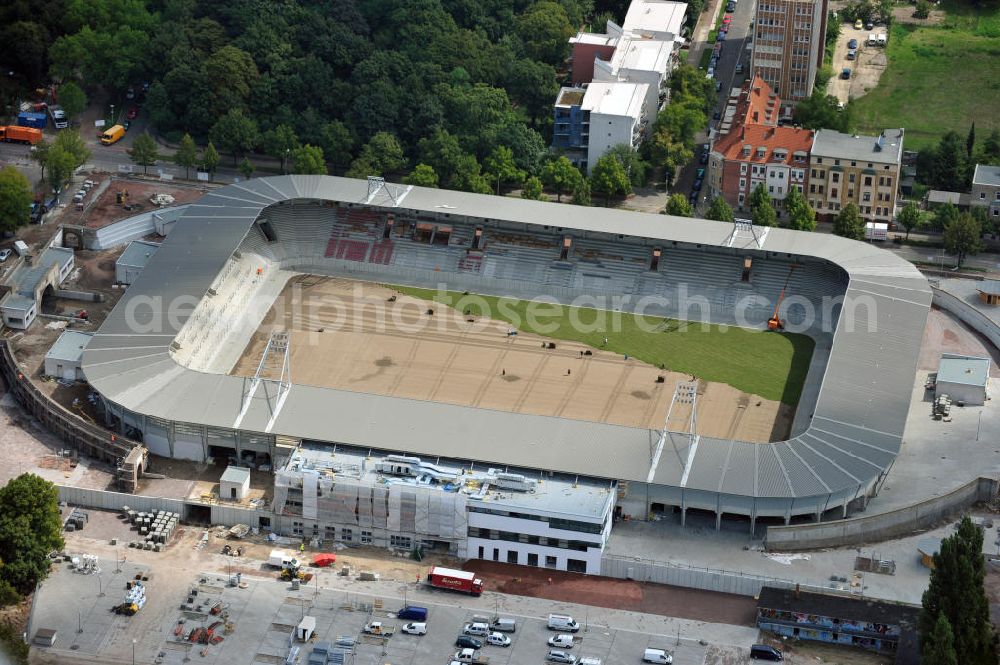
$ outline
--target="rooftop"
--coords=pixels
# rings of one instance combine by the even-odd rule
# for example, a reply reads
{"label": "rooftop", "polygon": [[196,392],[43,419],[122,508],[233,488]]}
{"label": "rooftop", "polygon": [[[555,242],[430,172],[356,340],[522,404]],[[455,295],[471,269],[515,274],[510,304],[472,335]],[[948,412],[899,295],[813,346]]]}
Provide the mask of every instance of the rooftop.
{"label": "rooftop", "polygon": [[716,142],[713,151],[721,154],[726,160],[735,160],[765,164],[774,163],[795,164],[798,156],[798,162],[803,168],[807,167],[809,150],[814,136],[814,131],[805,129],[785,126],[777,127],[751,124],[743,127],[738,131],[733,131],[725,135]]}
{"label": "rooftop", "polygon": [[569,43],[574,44],[578,43],[592,45],[601,45],[614,46],[618,38],[618,34],[589,33],[581,31],[569,39]]}
{"label": "rooftop", "polygon": [[978,386],[984,386],[988,383],[990,364],[990,359],[983,357],[963,356],[955,354],[943,354],[940,362],[937,379],[937,383],[947,383]]}
{"label": "rooftop", "polygon": [[250,479],[250,469],[243,467],[228,466],[220,478],[220,482],[227,482],[239,484],[242,484],[246,482]]}
{"label": "rooftop", "polygon": [[75,362],[80,360],[87,345],[92,337],[92,333],[88,333],[71,330],[65,330],[59,337],[46,354],[44,358]]}
{"label": "rooftop", "polygon": [[1000,295],[1000,280],[992,280],[988,279],[980,281],[977,290],[983,293],[994,295]]}
{"label": "rooftop", "polygon": [[637,119],[641,116],[642,103],[649,85],[623,82],[593,82],[588,87],[582,103],[582,108],[593,113],[617,116],[626,116]]}
{"label": "rooftop", "polygon": [[685,3],[660,0],[632,0],[622,27],[625,31],[634,31],[642,33],[656,32],[669,33],[676,36],[680,35],[683,25],[688,5]]}
{"label": "rooftop", "polygon": [[900,129],[886,129],[878,136],[850,135],[826,129],[817,130],[812,149],[812,155],[860,161],[900,164],[902,157],[904,130]]}
{"label": "rooftop", "polygon": [[529,509],[535,513],[564,517],[568,515],[596,521],[603,520],[609,510],[613,494],[613,485],[560,476],[549,477],[538,472],[491,467],[464,460],[449,460],[437,458],[432,461],[413,456],[379,454],[340,446],[335,447],[309,444],[298,447],[278,473],[284,476],[297,476],[308,470],[315,470],[338,477],[350,477],[366,485],[381,485],[400,484],[435,488],[441,491],[466,494],[469,502],[480,503],[489,508],[520,510]]}
{"label": "rooftop", "polygon": [[975,168],[973,179],[972,181],[974,185],[979,185],[1000,186],[1000,166],[977,164]]}
{"label": "rooftop", "polygon": [[29,266],[27,262],[22,263],[15,271],[8,282],[12,285],[14,291],[28,298],[33,297],[36,289],[53,265],[61,266],[73,259],[74,253],[72,249],[59,247],[48,247]]}
{"label": "rooftop", "polygon": [[765,586],[761,589],[757,605],[758,609],[768,609],[783,610],[832,618],[893,625],[905,625],[912,630],[916,628],[916,620],[920,610],[919,606],[840,595],[799,591]]}
{"label": "rooftop", "polygon": [[957,206],[961,203],[962,193],[942,190],[930,190],[927,194],[927,202],[933,204],[939,204],[950,203]]}
{"label": "rooftop", "polygon": [[34,299],[12,293],[0,300],[0,304],[3,308],[22,311],[28,311],[35,303]]}
{"label": "rooftop", "polygon": [[776,127],[778,123],[780,106],[780,97],[774,93],[770,85],[757,74],[753,79],[745,83],[743,87],[739,90],[735,116],[739,124],[744,125],[755,124]]}
{"label": "rooftop", "polygon": [[620,41],[611,60],[612,71],[617,72],[622,69],[638,71],[649,71],[664,74],[668,71],[670,57],[674,46],[674,42],[651,39],[637,39],[628,36]]}
{"label": "rooftop", "polygon": [[586,88],[568,87],[562,87],[557,98],[556,106],[578,106],[582,104],[586,92]]}
{"label": "rooftop", "polygon": [[160,246],[159,244],[140,240],[133,240],[127,247],[115,263],[132,267],[144,267],[149,260]]}

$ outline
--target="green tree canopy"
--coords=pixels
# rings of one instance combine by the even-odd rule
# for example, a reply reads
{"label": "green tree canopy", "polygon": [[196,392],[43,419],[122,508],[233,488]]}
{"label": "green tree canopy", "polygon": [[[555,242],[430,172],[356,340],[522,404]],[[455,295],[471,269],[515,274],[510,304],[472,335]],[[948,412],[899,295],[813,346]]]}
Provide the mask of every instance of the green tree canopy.
{"label": "green tree canopy", "polygon": [[47,165],[49,173],[49,180],[54,190],[61,191],[63,187],[71,177],[78,165],[75,156],[70,152],[58,145],[54,145],[49,149],[47,159]]}
{"label": "green tree canopy", "polygon": [[560,64],[569,47],[568,40],[575,32],[564,8],[556,2],[543,0],[530,5],[516,20],[516,31],[524,46],[525,53],[531,58],[554,65]]}
{"label": "green tree canopy", "polygon": [[924,644],[923,662],[939,665],[959,665],[955,648],[953,631],[947,617],[944,613],[939,613],[932,632]]}
{"label": "green tree canopy", "polygon": [[944,230],[943,239],[945,247],[948,251],[957,254],[957,266],[961,267],[964,260],[967,256],[976,254],[983,249],[982,238],[982,230],[980,222],[969,213],[961,213],[958,218],[948,224]]}
{"label": "green tree canopy", "polygon": [[431,166],[421,163],[416,165],[412,172],[403,178],[403,183],[417,186],[433,188],[437,188],[439,183],[438,175]]}
{"label": "green tree canopy", "polygon": [[834,229],[834,234],[847,238],[858,240],[863,240],[865,233],[865,224],[861,217],[857,206],[853,203],[848,203],[841,211],[835,220]]}
{"label": "green tree canopy", "polygon": [[543,196],[542,182],[537,176],[530,176],[524,183],[521,193],[522,198],[534,200],[541,200]]}
{"label": "green tree canopy", "polygon": [[237,164],[237,157],[252,151],[260,141],[260,134],[256,121],[248,117],[242,109],[234,108],[221,117],[212,128],[210,134],[213,143],[218,143],[223,150],[231,153],[233,157],[233,166]]}
{"label": "green tree canopy", "polygon": [[557,201],[561,202],[562,195],[568,191],[572,191],[579,181],[583,180],[583,176],[566,156],[560,156],[547,162],[541,170],[540,179],[546,187],[557,195]]}
{"label": "green tree canopy", "polygon": [[64,543],[61,533],[61,522],[58,504],[58,492],[53,484],[33,474],[25,473],[9,481],[0,491],[0,559],[3,563],[0,573],[5,581],[22,594],[32,591],[36,583],[47,576],[49,568],[48,552],[62,549]]}
{"label": "green tree canopy", "polygon": [[130,157],[134,163],[143,167],[143,174],[146,175],[148,166],[154,165],[159,158],[158,148],[156,142],[149,134],[145,132],[134,139],[133,147],[127,151]]}
{"label": "green tree canopy", "polygon": [[0,231],[13,231],[18,227],[28,223],[30,214],[30,206],[32,202],[32,193],[29,180],[13,166],[5,166],[0,171]]}
{"label": "green tree canopy", "polygon": [[221,158],[212,141],[209,142],[202,154],[202,164],[206,172],[210,173],[210,177],[213,177],[220,163]]}
{"label": "green tree canopy", "polygon": [[932,166],[930,182],[937,189],[954,192],[963,192],[968,190],[970,178],[968,159],[965,144],[955,131],[949,131],[942,138],[938,145],[932,149]]}
{"label": "green tree canopy", "polygon": [[76,83],[70,81],[65,83],[58,88],[58,98],[59,104],[69,119],[75,118],[87,108],[87,98],[84,92]]}
{"label": "green tree canopy", "polygon": [[521,184],[526,176],[525,172],[518,168],[514,160],[512,150],[508,147],[501,145],[496,147],[486,158],[483,165],[487,176],[496,183],[496,194],[500,194],[501,185]]}
{"label": "green tree canopy", "polygon": [[91,152],[80,135],[78,131],[66,129],[59,132],[56,137],[52,146],[63,150],[72,155],[73,159],[74,168],[82,165],[91,157]]}
{"label": "green tree canopy", "polygon": [[799,102],[796,106],[794,112],[795,122],[808,129],[831,129],[843,132],[847,131],[848,115],[840,106],[838,98],[831,95],[827,95],[824,90],[817,88],[811,96]]}
{"label": "green tree canopy", "polygon": [[816,213],[809,204],[804,195],[800,192],[796,186],[792,186],[789,191],[784,202],[785,208],[788,214],[788,228],[795,230],[806,231],[814,231],[816,227]]}
{"label": "green tree canopy", "polygon": [[705,215],[705,219],[733,223],[735,219],[734,211],[721,196],[713,198]]}
{"label": "green tree canopy", "polygon": [[328,173],[322,149],[320,147],[307,144],[298,147],[293,150],[291,155],[292,161],[292,172],[296,174],[313,175],[325,175]]}
{"label": "green tree canopy", "polygon": [[271,129],[265,131],[262,136],[261,145],[265,153],[280,160],[281,166],[281,172],[285,174],[286,162],[292,151],[299,147],[299,140],[293,128],[285,124],[281,124]]}
{"label": "green tree canopy", "polygon": [[571,203],[575,205],[588,206],[592,205],[590,184],[588,180],[581,176],[575,184],[573,188]]}
{"label": "green tree canopy", "polygon": [[604,154],[593,167],[590,178],[592,191],[603,196],[607,205],[610,201],[611,197],[628,195],[633,191],[629,177],[618,158],[610,154]]}
{"label": "green tree canopy", "polygon": [[403,170],[406,166],[406,162],[401,145],[396,137],[388,132],[377,132],[362,149],[359,155],[352,163],[347,173],[348,177],[364,178],[370,176],[382,176]]}
{"label": "green tree canopy", "polygon": [[751,194],[750,200],[752,221],[755,226],[769,227],[777,225],[777,216],[769,194],[763,184],[758,184],[754,189]]}
{"label": "green tree canopy", "polygon": [[687,198],[682,193],[675,193],[669,197],[665,209],[665,214],[684,217],[693,217],[694,213],[693,208]]}
{"label": "green tree canopy", "polygon": [[185,168],[185,179],[189,179],[189,169],[198,165],[198,157],[197,146],[190,134],[184,134],[173,157],[176,164]]}
{"label": "green tree canopy", "polygon": [[647,165],[640,157],[638,151],[628,144],[618,144],[610,149],[606,154],[613,157],[619,161],[628,177],[632,187],[639,187],[645,184],[646,178]]}
{"label": "green tree canopy", "polygon": [[244,157],[244,158],[240,163],[238,167],[240,172],[245,180],[249,180],[254,172],[255,168],[253,164],[248,157]]}
{"label": "green tree canopy", "polygon": [[920,226],[922,221],[922,217],[919,209],[915,202],[910,201],[905,205],[897,216],[897,223],[901,225],[906,231],[906,238],[908,239],[909,233]]}
{"label": "green tree canopy", "polygon": [[948,658],[946,631],[938,622],[943,616],[953,633],[954,652],[958,662],[973,665],[991,665],[997,662],[989,614],[989,604],[984,590],[985,562],[982,554],[983,532],[965,516],[955,533],[943,539],[939,551],[935,555],[929,584],[922,597],[922,607],[918,624],[918,634],[924,662],[950,662],[946,660],[927,661],[927,653],[933,653]]}

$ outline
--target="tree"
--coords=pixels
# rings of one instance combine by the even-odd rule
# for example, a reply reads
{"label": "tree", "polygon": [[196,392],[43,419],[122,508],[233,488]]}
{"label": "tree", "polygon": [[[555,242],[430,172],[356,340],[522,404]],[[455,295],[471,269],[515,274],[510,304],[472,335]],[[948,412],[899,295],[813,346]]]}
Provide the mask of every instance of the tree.
{"label": "tree", "polygon": [[958,663],[974,665],[996,664],[989,613],[989,604],[984,590],[985,564],[982,553],[983,532],[966,516],[953,534],[942,540],[938,553],[934,555],[930,581],[922,597],[922,608],[918,623],[918,634],[924,662],[932,663],[945,662],[928,660],[925,655],[933,649],[947,657],[947,642],[944,629],[938,630],[939,617],[943,616],[951,627],[955,654]]}
{"label": "tree", "polygon": [[933,225],[934,229],[943,232],[953,221],[957,220],[959,213],[958,208],[950,202],[946,202],[938,207],[934,212]]}
{"label": "tree", "polygon": [[834,229],[834,234],[847,238],[858,240],[864,239],[865,229],[865,225],[860,216],[858,207],[853,203],[848,203],[841,211],[835,220]]}
{"label": "tree", "polygon": [[919,19],[928,19],[931,8],[931,3],[927,0],[917,0],[917,2],[913,13],[913,17]]}
{"label": "tree", "polygon": [[950,130],[943,137],[933,152],[932,173],[932,183],[935,188],[946,191],[959,192],[968,190],[968,167],[965,147],[956,132]]}
{"label": "tree", "polygon": [[496,194],[500,194],[501,185],[511,183],[520,184],[527,174],[516,166],[511,149],[500,144],[494,148],[484,161],[485,172],[491,179],[496,181]]}
{"label": "tree", "polygon": [[967,158],[971,160],[973,156],[975,144],[975,122],[973,121],[971,125],[967,136],[966,143],[966,152]]}
{"label": "tree", "polygon": [[265,132],[262,136],[261,144],[265,153],[273,157],[280,159],[282,173],[286,173],[286,161],[292,151],[299,147],[299,141],[293,129],[289,125],[281,124]]}
{"label": "tree", "polygon": [[606,206],[610,201],[611,196],[625,196],[632,192],[631,183],[627,174],[620,161],[614,155],[606,154],[596,161],[591,173],[591,189],[604,197]]}
{"label": "tree", "polygon": [[693,217],[694,211],[689,201],[683,194],[675,193],[669,197],[665,209],[665,214],[684,217]]}
{"label": "tree", "polygon": [[641,159],[636,149],[627,144],[618,144],[610,149],[606,154],[612,156],[620,162],[633,187],[639,187],[645,184],[646,165]]}
{"label": "tree", "polygon": [[583,180],[583,176],[566,156],[560,156],[544,164],[540,174],[540,179],[547,188],[557,194],[557,202],[561,202],[561,196],[568,191],[572,191],[579,181]]}
{"label": "tree", "polygon": [[762,184],[758,184],[751,194],[750,200],[752,221],[755,226],[769,227],[777,225],[777,217],[769,194]]}
{"label": "tree", "polygon": [[352,163],[348,173],[349,177],[364,178],[368,176],[383,176],[390,173],[399,171],[406,167],[406,162],[401,145],[396,137],[388,132],[381,131],[376,133],[362,149],[360,154]]}
{"label": "tree", "polygon": [[212,141],[209,142],[202,154],[202,164],[206,172],[209,172],[210,178],[213,177],[220,163],[221,158]]}
{"label": "tree", "polygon": [[143,167],[143,174],[147,174],[147,166],[155,164],[159,156],[156,141],[147,133],[145,132],[136,138],[131,149],[127,151],[130,157],[134,163]]}
{"label": "tree", "polygon": [[296,174],[315,175],[325,175],[328,173],[322,149],[316,146],[306,144],[294,149],[291,154],[292,162],[292,172]]}
{"label": "tree", "polygon": [[45,180],[45,170],[48,165],[49,153],[51,148],[51,144],[43,139],[33,147],[35,148],[29,152],[30,156],[33,161],[37,162],[41,170],[41,179]]}
{"label": "tree", "polygon": [[529,58],[555,65],[560,64],[568,48],[568,40],[574,31],[565,9],[559,3],[543,0],[528,7],[515,21],[516,31],[524,46],[524,51]]}
{"label": "tree", "polygon": [[521,193],[521,198],[536,200],[541,200],[543,195],[542,190],[542,182],[537,176],[530,176],[524,183]]}
{"label": "tree", "polygon": [[1000,163],[1000,131],[996,130],[992,130],[985,140],[982,145],[980,162],[984,163],[995,164]]}
{"label": "tree", "polygon": [[722,196],[718,196],[713,198],[705,215],[705,219],[733,223],[736,218],[732,209]]}
{"label": "tree", "polygon": [[218,143],[222,149],[233,154],[233,165],[236,166],[238,157],[253,150],[259,142],[260,136],[256,121],[248,117],[242,109],[233,108],[220,118],[211,129],[210,134],[213,143]]}
{"label": "tree", "polygon": [[983,247],[981,240],[982,229],[978,220],[968,213],[962,213],[944,229],[943,239],[945,247],[948,251],[957,254],[957,267],[961,267],[964,259],[969,255],[976,255]]}
{"label": "tree", "polygon": [[72,175],[77,167],[76,158],[73,154],[69,152],[60,146],[53,144],[48,153],[47,165],[49,172],[49,180],[54,191],[59,192]]}
{"label": "tree", "polygon": [[74,169],[82,165],[90,158],[91,152],[83,140],[78,131],[72,130],[62,130],[57,136],[53,143],[53,147],[63,150],[72,156]]}
{"label": "tree", "polygon": [[7,166],[0,170],[0,231],[13,231],[18,227],[28,223],[30,214],[30,206],[32,202],[32,192],[29,180],[13,166]]}
{"label": "tree", "polygon": [[826,94],[824,89],[817,87],[811,96],[799,102],[796,106],[794,112],[795,122],[805,128],[810,129],[831,129],[843,132],[847,130],[848,114],[841,108],[838,98]]}
{"label": "tree", "polygon": [[69,120],[77,116],[87,108],[87,98],[84,92],[76,83],[70,81],[61,85],[58,89],[58,97],[59,103]]}
{"label": "tree", "polygon": [[177,150],[174,155],[174,160],[176,164],[185,168],[185,179],[189,179],[189,169],[198,165],[198,158],[197,147],[190,134],[185,133],[180,142]]}
{"label": "tree", "polygon": [[0,559],[3,563],[0,573],[5,581],[22,594],[30,592],[37,582],[45,578],[49,569],[48,552],[62,549],[64,543],[61,533],[61,521],[58,503],[58,492],[53,484],[33,474],[27,473],[10,480],[0,491]]}
{"label": "tree", "polygon": [[245,180],[249,180],[254,172],[255,168],[253,164],[250,161],[248,157],[244,157],[238,168],[240,172],[243,176]]}
{"label": "tree", "polygon": [[795,230],[806,231],[814,231],[816,227],[816,214],[804,196],[797,187],[792,186],[784,202],[785,207],[788,214],[788,228]]}
{"label": "tree", "polygon": [[575,205],[586,206],[592,206],[590,184],[588,180],[581,175],[573,188],[571,203]]}
{"label": "tree", "polygon": [[403,182],[410,185],[433,188],[437,188],[439,182],[438,175],[431,166],[421,163],[419,163],[411,173],[403,178]]}
{"label": "tree", "polygon": [[322,125],[317,138],[314,144],[322,148],[326,157],[330,163],[341,167],[349,165],[352,160],[352,154],[353,140],[349,131],[343,122],[336,120]]}
{"label": "tree", "polygon": [[919,209],[915,203],[911,201],[906,204],[897,216],[897,223],[901,225],[906,231],[905,236],[907,240],[912,229],[918,228],[921,224],[921,215]]}
{"label": "tree", "polygon": [[955,648],[953,631],[947,617],[944,613],[939,613],[932,633],[924,644],[924,652],[921,661],[934,665],[959,665]]}

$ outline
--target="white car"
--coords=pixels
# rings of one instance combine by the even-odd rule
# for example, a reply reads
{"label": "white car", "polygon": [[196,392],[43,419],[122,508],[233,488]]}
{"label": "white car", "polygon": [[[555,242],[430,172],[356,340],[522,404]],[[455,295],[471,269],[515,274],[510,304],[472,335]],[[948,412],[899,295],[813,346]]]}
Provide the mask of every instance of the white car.
{"label": "white car", "polygon": [[474,623],[465,624],[463,628],[463,634],[468,635],[487,636],[490,632],[488,624],[486,623],[472,622]]}
{"label": "white car", "polygon": [[556,650],[550,650],[545,659],[550,662],[562,663],[569,665],[576,665],[576,657],[568,652]]}
{"label": "white car", "polygon": [[424,622],[410,622],[401,627],[401,632],[412,635],[425,635],[427,632],[427,624]]}
{"label": "white car", "polygon": [[4,250],[0,250],[0,262],[3,262],[7,260],[10,256],[12,252],[10,249],[2,249]]}
{"label": "white car", "polygon": [[491,632],[486,638],[486,643],[497,646],[506,647],[510,646],[511,642],[510,637],[499,632]]}
{"label": "white car", "polygon": [[574,645],[574,639],[572,635],[568,634],[558,634],[548,639],[548,646],[553,647],[572,648]]}

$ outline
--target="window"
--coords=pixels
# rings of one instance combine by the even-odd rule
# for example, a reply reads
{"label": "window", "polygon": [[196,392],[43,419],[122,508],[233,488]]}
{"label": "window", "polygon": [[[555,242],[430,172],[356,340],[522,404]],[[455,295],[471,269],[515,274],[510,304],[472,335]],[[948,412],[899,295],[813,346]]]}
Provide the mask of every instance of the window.
{"label": "window", "polygon": [[744,257],[744,263],[741,278],[741,282],[749,282],[752,265],[752,258],[748,257]]}
{"label": "window", "polygon": [[854,190],[853,189],[849,189],[847,194],[848,198],[853,198],[854,194]]}
{"label": "window", "polygon": [[834,165],[837,166],[841,165],[840,164],[840,160],[839,159],[835,159],[834,161]]}
{"label": "window", "polygon": [[740,193],[738,196],[738,201],[740,206],[742,206],[744,202],[745,198],[744,194]]}
{"label": "window", "polygon": [[817,158],[817,162],[818,164],[822,164],[823,162],[823,158],[819,157],[821,158]]}
{"label": "window", "polygon": [[872,201],[871,200],[871,193],[866,191],[863,195],[863,201],[868,202]]}
{"label": "window", "polygon": [[746,175],[747,171],[747,165],[743,162],[740,166],[740,174],[742,175]]}
{"label": "window", "polygon": [[[984,199],[986,198],[986,194],[985,192],[981,192],[980,195],[980,199]],[[1000,196],[1000,192],[998,192],[998,196]]]}
{"label": "window", "polygon": [[742,178],[741,178],[739,182],[739,187],[741,190],[746,188],[746,180]]}
{"label": "window", "polygon": [[849,181],[850,183],[854,183],[856,179],[856,174],[854,173],[850,173],[849,176]]}
{"label": "window", "polygon": [[840,174],[836,172],[832,174],[832,182],[834,183],[838,183],[840,178],[839,179]]}
{"label": "window", "polygon": [[553,556],[546,555],[545,560],[545,568],[557,568],[557,557]]}
{"label": "window", "polygon": [[390,546],[403,549],[410,549],[412,546],[412,542],[410,537],[396,535],[390,535]]}
{"label": "window", "polygon": [[372,531],[367,531],[361,530],[360,542],[363,544],[371,544],[373,539],[372,538]]}
{"label": "window", "polygon": [[869,187],[872,185],[872,177],[867,175],[864,179],[864,186]]}
{"label": "window", "polygon": [[353,538],[353,534],[352,529],[342,528],[341,531],[341,538],[343,541],[350,542]]}
{"label": "window", "polygon": [[768,189],[769,193],[773,194],[774,192],[774,185],[768,187]]}
{"label": "window", "polygon": [[[538,567],[538,553],[527,553],[527,565],[529,566]],[[480,554],[480,558],[482,558],[482,554]]]}
{"label": "window", "polygon": [[830,190],[830,195],[833,199],[838,197],[838,189],[834,189],[836,188]]}
{"label": "window", "polygon": [[816,193],[816,185],[814,184],[810,184],[810,193]]}
{"label": "window", "polygon": [[507,553],[507,563],[512,564],[519,564],[518,553],[516,550],[509,550]]}

